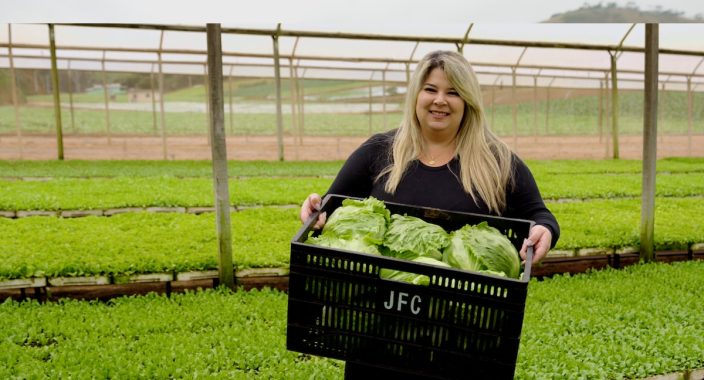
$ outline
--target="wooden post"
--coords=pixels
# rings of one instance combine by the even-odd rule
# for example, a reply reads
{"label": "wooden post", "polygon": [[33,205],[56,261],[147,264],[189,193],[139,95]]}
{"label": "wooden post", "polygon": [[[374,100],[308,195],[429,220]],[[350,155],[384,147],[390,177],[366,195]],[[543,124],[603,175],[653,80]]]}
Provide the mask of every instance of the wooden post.
{"label": "wooden post", "polygon": [[104,49],[101,63],[102,73],[103,90],[104,94],[105,116],[106,128],[108,145],[111,145],[111,129],[110,122],[109,101],[109,97],[107,85],[105,66],[105,58],[106,52]]}
{"label": "wooden post", "polygon": [[373,70],[372,72],[369,79],[368,100],[368,135],[371,136],[372,134],[372,123],[373,105],[372,101],[373,97],[372,88],[373,84],[372,80],[375,72]]}
{"label": "wooden post", "polygon": [[457,52],[461,54],[463,54],[463,50],[464,46],[467,42],[468,37],[470,33],[474,23],[470,23],[470,24],[464,36],[461,41],[457,42],[456,41]]}
{"label": "wooden post", "polygon": [[[406,63],[405,65],[406,73],[406,78],[407,88],[410,81],[410,75],[411,77],[410,68],[410,63]],[[413,62],[413,57],[420,43],[421,42],[417,41],[409,57],[409,62]]]}
{"label": "wooden post", "polygon": [[382,72],[382,107],[383,125],[383,129],[384,131],[388,130],[387,124],[386,103],[386,70],[388,67],[388,62],[386,66],[386,67]]}
{"label": "wooden post", "polygon": [[234,64],[230,66],[228,78],[228,85],[229,115],[229,119],[230,135],[234,137],[234,112],[233,105],[234,83],[233,85],[234,78],[232,77],[234,66]]}
{"label": "wooden post", "polygon": [[545,124],[545,134],[547,135],[549,131],[549,124],[550,104],[550,87],[555,78],[553,78],[546,88],[546,103]]}
{"label": "wooden post", "polygon": [[230,210],[227,159],[227,150],[224,127],[223,79],[222,62],[221,29],[219,24],[207,24],[208,66],[208,81],[206,85],[209,89],[210,131],[213,168],[213,181],[215,196],[216,219],[219,253],[219,278],[220,284],[235,290],[234,269],[232,254],[232,234],[230,218]]}
{"label": "wooden post", "polygon": [[52,80],[53,96],[55,115],[57,146],[57,156],[58,160],[64,160],[64,153],[63,138],[62,125],[59,86],[59,81],[57,65],[56,51],[54,27],[54,24],[48,24],[49,30],[51,64],[51,76]]}
{"label": "wooden post", "polygon": [[[305,134],[305,80],[306,68],[304,68],[300,76],[298,76],[298,66],[296,69],[296,78],[297,90],[299,102],[298,101],[299,129],[299,135],[300,139],[299,144],[302,145],[303,143],[303,137]],[[299,62],[300,65],[300,59]]]}
{"label": "wooden post", "polygon": [[70,111],[71,123],[71,129],[73,133],[76,133],[75,118],[74,114],[73,91],[73,80],[71,68],[71,60],[68,60],[67,64],[68,74],[68,90]]}
{"label": "wooden post", "polygon": [[657,122],[658,100],[658,59],[659,29],[657,23],[647,23],[645,30],[645,74],[643,148],[643,162],[641,227],[640,242],[640,256],[643,261],[647,262],[655,260],[654,247],[654,217],[657,147]]}
{"label": "wooden post", "polygon": [[8,54],[10,69],[11,94],[14,111],[14,118],[16,134],[18,139],[19,151],[19,158],[23,159],[23,138],[20,124],[19,103],[17,95],[16,75],[14,65],[12,47],[12,41],[11,24],[8,24]]}
{"label": "wooden post", "polygon": [[517,152],[518,151],[517,130],[517,120],[516,87],[516,68],[515,65],[512,69],[512,84],[511,91],[512,117],[513,141],[513,150]]}
{"label": "wooden post", "polygon": [[[295,89],[296,87],[295,80],[295,76],[293,64],[293,59],[289,58],[289,78],[290,96],[291,118],[291,133],[295,139],[297,136],[299,131],[298,126],[297,103],[297,98]],[[298,160],[298,144],[294,144],[295,159]],[[294,54],[295,52],[295,44],[294,46]],[[298,37],[296,43],[296,45],[298,41]]]}
{"label": "wooden post", "polygon": [[207,142],[208,146],[211,146],[211,142],[212,138],[210,125],[212,125],[211,115],[210,108],[210,101],[208,81],[208,65],[204,63],[203,68],[203,83],[205,95],[206,115],[206,120]]}
{"label": "wooden post", "polygon": [[537,78],[538,80],[537,75],[532,78],[534,79],[533,94],[533,127],[534,141],[537,141],[538,129],[538,109]]}
{"label": "wooden post", "polygon": [[494,122],[496,106],[495,99],[495,86],[492,86],[491,89],[491,127],[494,128],[495,126]]}
{"label": "wooden post", "polygon": [[277,26],[277,32],[272,36],[273,44],[275,80],[276,102],[276,121],[277,133],[278,155],[278,161],[284,161],[283,133],[283,121],[282,110],[281,87],[280,65],[279,46],[278,41],[281,28],[281,22]]}
{"label": "wooden post", "polygon": [[162,53],[164,33],[164,30],[161,31],[159,49],[157,53],[158,57],[158,61],[159,73],[158,77],[159,95],[161,129],[162,145],[163,159],[167,160],[168,157],[167,152],[166,122],[165,118],[164,101],[164,78],[163,74]]}
{"label": "wooden post", "polygon": [[512,73],[512,87],[511,91],[512,97],[511,103],[512,103],[513,134],[513,148],[516,153],[518,150],[517,111],[516,86],[517,86],[516,79],[516,70],[527,50],[525,46],[520,55],[513,66],[511,67]]}
{"label": "wooden post", "polygon": [[617,70],[617,61],[615,53],[610,53],[611,65],[612,97],[611,105],[612,127],[612,142],[613,146],[612,155],[613,153],[612,159],[619,159],[620,156],[619,151],[618,128],[618,120],[620,111],[619,108],[618,89]]}
{"label": "wooden post", "polygon": [[157,125],[156,101],[156,96],[154,78],[154,66],[152,63],[150,73],[150,85],[152,109],[152,115],[153,133],[155,136],[158,134]]}
{"label": "wooden post", "polygon": [[691,76],[687,76],[687,112],[688,128],[687,132],[688,142],[687,147],[688,145],[688,156],[692,156],[692,143],[693,121],[693,93],[691,83]]}
{"label": "wooden post", "polygon": [[[492,129],[494,126],[495,128],[494,119],[495,121],[496,101],[495,92],[497,84],[502,76],[498,75],[497,75],[491,87],[491,118],[490,120]],[[501,87],[503,87],[503,83],[501,81]]]}
{"label": "wooden post", "polygon": [[[604,111],[606,120],[608,120],[611,110],[612,112],[611,103],[611,98],[609,95],[610,86],[609,83],[609,75],[610,71],[604,73],[604,89],[605,97],[604,95],[605,107]],[[605,153],[604,158],[607,159],[610,157],[610,146],[611,134],[607,133],[605,135]]]}
{"label": "wooden post", "polygon": [[603,93],[604,89],[604,84],[601,80],[600,83],[598,99],[598,118],[599,140],[601,144],[603,137],[603,127],[604,107],[603,103],[604,99]]}
{"label": "wooden post", "polygon": [[[692,113],[694,98],[693,100],[695,88],[699,85],[698,84],[693,87],[691,81],[691,76],[687,76],[687,85],[688,113],[688,155],[691,156],[692,155],[691,150],[692,141],[693,123]],[[694,68],[691,73],[691,75],[695,75],[701,65],[704,64],[704,56]]]}
{"label": "wooden post", "polygon": [[294,138],[295,155],[295,159],[299,160],[299,145],[296,141],[300,142],[300,131],[298,123],[298,98],[296,74],[294,67],[294,63],[293,59],[295,56],[299,40],[299,37],[296,37],[289,61],[289,81],[290,91],[291,119],[291,133]]}
{"label": "wooden post", "polygon": [[660,91],[658,97],[659,103],[663,105],[662,109],[658,111],[658,124],[660,128],[658,128],[658,138],[661,144],[664,142],[664,138],[663,134],[665,121],[664,117],[666,90],[666,83],[669,79],[669,75],[666,80],[662,82]]}

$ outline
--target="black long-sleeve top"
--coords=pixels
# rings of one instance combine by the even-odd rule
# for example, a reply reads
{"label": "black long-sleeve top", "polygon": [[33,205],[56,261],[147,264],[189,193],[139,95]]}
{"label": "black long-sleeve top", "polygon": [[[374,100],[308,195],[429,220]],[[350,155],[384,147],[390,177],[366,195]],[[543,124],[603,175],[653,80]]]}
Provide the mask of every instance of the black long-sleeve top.
{"label": "black long-sleeve top", "polygon": [[547,208],[544,203],[532,174],[524,162],[514,155],[512,167],[513,185],[507,185],[507,208],[500,214],[491,212],[485,203],[478,196],[476,204],[463,188],[459,175],[459,161],[456,157],[446,165],[439,167],[430,167],[417,160],[412,162],[400,182],[394,195],[384,191],[387,175],[376,180],[379,173],[389,165],[391,158],[390,151],[395,131],[373,135],[350,155],[329,189],[328,193],[364,198],[370,196],[386,201],[447,210],[491,215],[530,220],[549,229],[552,234],[552,246],[554,247],[559,237],[560,231],[556,218]]}

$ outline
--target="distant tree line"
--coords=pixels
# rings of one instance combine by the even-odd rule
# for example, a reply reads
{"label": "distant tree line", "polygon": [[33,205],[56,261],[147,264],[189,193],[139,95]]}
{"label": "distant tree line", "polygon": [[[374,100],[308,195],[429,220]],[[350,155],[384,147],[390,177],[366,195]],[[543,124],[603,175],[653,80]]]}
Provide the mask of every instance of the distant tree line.
{"label": "distant tree line", "polygon": [[621,7],[614,2],[605,3],[600,3],[592,5],[584,3],[579,9],[562,13],[553,14],[546,22],[564,23],[593,22],[595,23],[600,22],[615,23],[624,22],[652,22],[665,23],[688,22],[700,22],[704,21],[704,16],[700,13],[691,18],[686,17],[684,12],[666,9],[661,6],[656,6],[654,10],[641,10],[632,2],[628,2],[625,6]]}

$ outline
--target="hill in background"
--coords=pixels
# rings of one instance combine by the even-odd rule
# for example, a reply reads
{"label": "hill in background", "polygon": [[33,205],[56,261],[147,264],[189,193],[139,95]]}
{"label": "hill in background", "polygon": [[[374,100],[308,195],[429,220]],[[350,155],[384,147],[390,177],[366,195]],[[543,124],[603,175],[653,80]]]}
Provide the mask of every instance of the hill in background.
{"label": "hill in background", "polygon": [[548,19],[542,22],[549,23],[675,23],[704,22],[704,18],[702,14],[698,14],[693,18],[685,17],[683,12],[671,10],[664,10],[658,6],[655,10],[649,11],[641,10],[630,3],[623,8],[614,3],[591,5],[585,3],[583,6],[576,10],[554,14]]}

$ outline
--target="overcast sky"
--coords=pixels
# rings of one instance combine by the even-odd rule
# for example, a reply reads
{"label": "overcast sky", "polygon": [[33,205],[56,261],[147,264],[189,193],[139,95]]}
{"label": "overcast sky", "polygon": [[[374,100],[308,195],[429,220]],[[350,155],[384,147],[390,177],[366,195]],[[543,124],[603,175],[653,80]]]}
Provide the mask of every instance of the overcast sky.
{"label": "overcast sky", "polygon": [[[379,28],[382,33],[385,25],[401,24],[406,26],[415,24],[421,31],[423,23],[514,22],[539,22],[548,18],[553,14],[576,9],[585,4],[596,4],[600,1],[569,0],[330,0],[119,0],[2,0],[1,22],[131,22],[154,23],[193,23],[216,22],[251,27],[266,27],[281,22],[290,27],[304,27],[312,29],[358,29],[361,25],[373,30]],[[614,2],[620,5],[632,4],[643,10],[654,10],[658,5],[665,9],[683,12],[690,17],[704,13],[704,0],[605,0],[602,4]]]}

